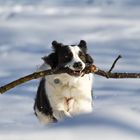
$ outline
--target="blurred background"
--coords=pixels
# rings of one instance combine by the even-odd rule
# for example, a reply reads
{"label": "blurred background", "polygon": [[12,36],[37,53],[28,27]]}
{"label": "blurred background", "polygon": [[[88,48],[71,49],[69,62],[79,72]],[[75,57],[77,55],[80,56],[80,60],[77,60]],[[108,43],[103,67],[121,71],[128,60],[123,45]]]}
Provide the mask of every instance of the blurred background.
{"label": "blurred background", "polygon": [[[87,40],[88,48],[88,52],[93,56],[95,65],[104,70],[108,70],[117,56],[120,54],[124,57],[119,60],[114,70],[118,72],[140,72],[140,0],[0,0],[0,86],[18,78],[36,71],[37,69],[42,63],[41,57],[51,52],[51,41],[56,40],[65,44],[78,44],[81,39]],[[39,138],[56,139],[54,138],[65,139],[89,139],[96,139],[100,140],[104,139],[113,140],[117,139],[122,140],[140,140],[140,79],[107,79],[95,75],[94,84],[93,82],[94,109],[93,113],[87,115],[83,115],[70,119],[64,121],[52,126],[44,126],[40,124],[34,114],[33,108],[34,100],[39,80],[34,80],[15,88],[0,96],[0,138],[6,140],[12,139],[15,140],[22,140],[34,138],[34,140]]]}

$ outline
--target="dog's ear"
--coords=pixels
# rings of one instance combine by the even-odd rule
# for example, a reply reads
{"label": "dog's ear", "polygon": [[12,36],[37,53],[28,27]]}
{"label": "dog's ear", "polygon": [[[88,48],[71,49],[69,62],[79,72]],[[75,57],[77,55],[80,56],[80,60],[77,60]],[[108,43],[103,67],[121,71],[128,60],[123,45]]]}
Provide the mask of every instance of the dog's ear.
{"label": "dog's ear", "polygon": [[58,64],[58,61],[56,53],[51,53],[50,55],[42,57],[42,58],[45,63],[50,65],[52,69],[56,68]]}
{"label": "dog's ear", "polygon": [[89,64],[93,64],[94,62],[93,58],[88,54],[86,54],[86,62],[89,66]]}
{"label": "dog's ear", "polygon": [[85,52],[87,51],[87,44],[85,40],[81,40],[78,46]]}
{"label": "dog's ear", "polygon": [[62,43],[58,43],[58,42],[54,40],[52,43],[52,46],[55,50],[63,46],[63,44]]}

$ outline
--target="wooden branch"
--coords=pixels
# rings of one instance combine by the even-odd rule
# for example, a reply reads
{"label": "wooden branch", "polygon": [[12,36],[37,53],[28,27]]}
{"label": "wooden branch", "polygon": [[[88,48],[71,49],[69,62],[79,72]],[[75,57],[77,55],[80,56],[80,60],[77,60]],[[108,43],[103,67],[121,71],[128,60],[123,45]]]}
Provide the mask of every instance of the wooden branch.
{"label": "wooden branch", "polygon": [[94,65],[90,68],[88,67],[83,70],[82,74],[75,72],[67,68],[52,70],[53,69],[37,72],[35,72],[31,74],[18,79],[8,84],[1,87],[0,88],[0,93],[2,94],[7,91],[19,85],[34,79],[37,79],[45,76],[54,74],[67,73],[74,76],[79,76],[79,74],[82,75],[88,73],[90,73],[96,71],[96,66]]}
{"label": "wooden branch", "polygon": [[[86,67],[82,72],[82,74],[80,74],[71,70],[67,68],[60,69],[54,70],[47,70],[33,73],[24,77],[18,79],[4,86],[0,87],[0,93],[2,94],[7,91],[19,85],[34,79],[39,79],[37,78],[43,77],[45,76],[54,74],[67,73],[74,76],[79,76],[79,75],[83,76],[85,74],[91,73],[95,73],[97,75],[108,78],[117,78],[115,79],[120,78],[140,78],[140,73],[111,73],[110,71],[108,72],[98,69],[95,65],[93,65]],[[116,64],[114,64],[113,69],[115,65]]]}
{"label": "wooden branch", "polygon": [[112,73],[112,71],[114,68],[117,62],[121,57],[122,59],[122,57],[120,54],[115,60],[112,65],[109,71],[107,72],[104,71],[99,69],[95,72],[95,74],[108,78],[113,78],[117,79],[122,78],[140,78],[140,73],[124,73],[126,72],[122,73]]}
{"label": "wooden branch", "polygon": [[125,78],[140,78],[140,73],[124,73],[126,72],[122,73],[116,73],[118,72],[114,73],[106,72],[104,71],[99,69],[96,73],[95,71],[95,74],[103,77],[110,78],[120,79]]}
{"label": "wooden branch", "polygon": [[112,65],[109,71],[107,72],[111,73],[117,62],[121,57],[122,59],[122,56],[120,54],[115,60]]}

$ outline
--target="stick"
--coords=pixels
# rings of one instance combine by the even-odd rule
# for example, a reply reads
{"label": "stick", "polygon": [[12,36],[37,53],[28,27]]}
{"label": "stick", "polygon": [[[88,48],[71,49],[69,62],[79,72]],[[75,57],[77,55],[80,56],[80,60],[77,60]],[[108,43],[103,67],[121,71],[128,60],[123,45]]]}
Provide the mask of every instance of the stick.
{"label": "stick", "polygon": [[[0,93],[2,94],[7,91],[19,85],[34,79],[39,79],[37,78],[43,77],[49,75],[55,74],[66,73],[70,74],[71,75],[78,76],[80,75],[71,70],[67,68],[62,68],[64,69],[51,70],[53,69],[37,72],[35,72],[31,74],[18,79],[8,84],[1,87],[0,88]],[[92,72],[96,70],[96,66],[94,65],[93,64],[92,68],[90,68],[88,67],[83,70],[83,72],[84,74]]]}
{"label": "stick", "polygon": [[110,69],[108,72],[111,73],[117,62],[121,57],[122,59],[122,56],[120,54],[115,60]]}
{"label": "stick", "polygon": [[120,54],[115,60],[112,65],[109,71],[107,72],[106,72],[102,70],[98,69],[98,71],[95,71],[95,74],[108,78],[113,78],[117,79],[122,78],[140,78],[140,73],[124,73],[126,72],[122,73],[112,73],[112,71],[114,68],[117,62],[121,57],[122,59],[122,57]]}
{"label": "stick", "polygon": [[[18,79],[4,86],[0,87],[0,93],[2,94],[7,91],[19,85],[34,79],[39,79],[37,78],[43,77],[48,75],[64,73],[68,73],[68,74],[76,76],[77,75],[78,77],[78,74],[71,70],[67,68],[62,68],[64,69],[52,70],[47,70],[33,73],[24,77]],[[140,73],[111,73],[112,69],[114,68],[116,63],[120,57],[120,55],[114,62],[110,70],[107,72],[99,69],[94,65],[89,66],[84,69],[82,73],[83,73],[82,75],[90,73],[95,73],[97,75],[108,78],[117,78],[115,79],[122,78],[140,78]]]}
{"label": "stick", "polygon": [[127,78],[140,78],[140,73],[124,73],[126,72],[122,73],[114,73],[106,72],[102,70],[97,70],[99,71],[95,72],[95,74],[103,77],[110,78],[120,79]]}

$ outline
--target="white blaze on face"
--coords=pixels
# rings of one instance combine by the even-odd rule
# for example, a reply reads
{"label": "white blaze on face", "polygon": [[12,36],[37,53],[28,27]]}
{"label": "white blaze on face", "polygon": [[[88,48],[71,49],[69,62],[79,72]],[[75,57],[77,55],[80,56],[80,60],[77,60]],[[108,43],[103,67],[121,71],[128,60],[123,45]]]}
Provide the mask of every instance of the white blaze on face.
{"label": "white blaze on face", "polygon": [[72,60],[65,66],[68,67],[73,70],[75,70],[74,66],[73,68],[74,63],[79,62],[81,62],[82,66],[82,71],[85,67],[85,63],[79,58],[79,52],[82,50],[77,46],[69,46],[70,51],[72,52],[73,56]]}

